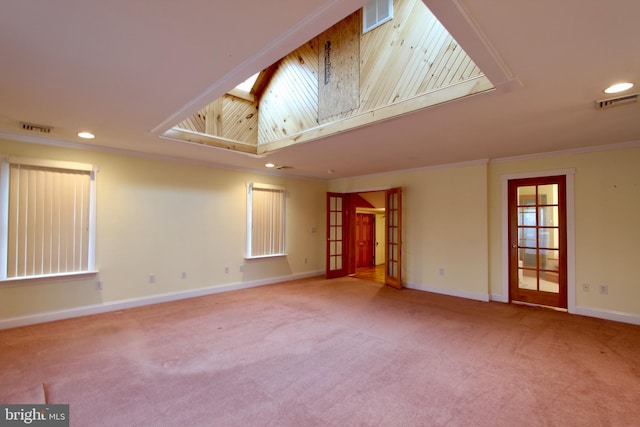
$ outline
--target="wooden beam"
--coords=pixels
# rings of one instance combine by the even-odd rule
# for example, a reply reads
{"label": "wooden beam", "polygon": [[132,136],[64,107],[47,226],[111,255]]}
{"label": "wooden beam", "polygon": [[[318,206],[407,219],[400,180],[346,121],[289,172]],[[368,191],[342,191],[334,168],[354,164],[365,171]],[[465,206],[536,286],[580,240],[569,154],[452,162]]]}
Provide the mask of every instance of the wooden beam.
{"label": "wooden beam", "polygon": [[494,89],[490,81],[483,75],[472,79],[405,100],[388,106],[382,107],[344,119],[318,126],[285,138],[275,141],[258,145],[257,153],[261,154],[281,149],[296,144],[315,140],[332,135],[365,126],[373,123],[416,111],[459,98]]}
{"label": "wooden beam", "polygon": [[229,95],[246,100],[251,102],[255,102],[255,96],[251,93],[235,88],[234,88],[227,92],[228,96]]}
{"label": "wooden beam", "polygon": [[255,99],[260,100],[262,94],[267,87],[272,78],[279,66],[280,60],[265,69],[260,73],[251,91],[251,94],[254,95]]}
{"label": "wooden beam", "polygon": [[223,101],[222,97],[216,100],[210,104],[206,107],[205,122],[205,133],[209,135],[218,136],[222,135],[223,130],[222,127]]}
{"label": "wooden beam", "polygon": [[196,143],[212,147],[236,151],[254,155],[257,154],[257,148],[255,145],[213,136],[200,133],[191,132],[183,129],[171,128],[162,135],[163,138],[175,140],[183,142]]}

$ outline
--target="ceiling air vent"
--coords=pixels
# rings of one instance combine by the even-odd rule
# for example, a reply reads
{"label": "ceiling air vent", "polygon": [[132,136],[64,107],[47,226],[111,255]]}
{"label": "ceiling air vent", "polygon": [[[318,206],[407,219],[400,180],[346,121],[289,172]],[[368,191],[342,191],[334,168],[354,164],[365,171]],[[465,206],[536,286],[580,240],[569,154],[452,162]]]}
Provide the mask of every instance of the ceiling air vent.
{"label": "ceiling air vent", "polygon": [[630,103],[637,102],[639,94],[637,93],[635,94],[631,94],[615,98],[611,98],[603,100],[596,101],[596,109],[603,109],[612,107],[616,106],[625,105]]}
{"label": "ceiling air vent", "polygon": [[51,126],[41,125],[30,123],[22,122],[20,127],[24,130],[32,132],[40,133],[49,134],[53,128]]}

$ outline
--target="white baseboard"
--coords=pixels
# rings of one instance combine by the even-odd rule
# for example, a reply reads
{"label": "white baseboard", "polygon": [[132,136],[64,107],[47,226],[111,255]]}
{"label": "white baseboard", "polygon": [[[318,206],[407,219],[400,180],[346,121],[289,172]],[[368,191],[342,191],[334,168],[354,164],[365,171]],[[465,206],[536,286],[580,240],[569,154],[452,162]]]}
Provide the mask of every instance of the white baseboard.
{"label": "white baseboard", "polygon": [[[599,309],[581,306],[576,306],[575,311],[571,311],[570,313],[584,316],[597,318],[631,324],[640,325],[640,315]],[[486,295],[478,293],[473,293],[425,285],[407,284],[407,288],[443,294],[482,301],[492,301],[508,303],[508,299],[505,301],[504,295],[498,294],[494,294]]]}
{"label": "white baseboard", "polygon": [[[640,315],[636,315],[623,312],[612,311],[582,306],[576,306],[574,310],[570,309],[568,313],[579,315],[626,323],[640,325]],[[504,296],[500,294],[491,294],[491,299],[492,301],[509,303],[508,298],[505,300]]]}
{"label": "white baseboard", "polygon": [[576,306],[574,314],[620,322],[638,325],[640,325],[640,316],[628,313],[605,310],[581,306]]}
{"label": "white baseboard", "polygon": [[416,284],[406,283],[405,286],[410,289],[425,291],[430,292],[469,299],[485,302],[489,302],[490,298],[488,293],[478,293],[455,289],[445,288],[435,286],[420,284]]}
{"label": "white baseboard", "polygon": [[509,303],[508,296],[506,297],[501,294],[497,294],[493,293],[490,295],[490,299],[491,301]]}
{"label": "white baseboard", "polygon": [[0,320],[0,330],[72,318],[85,316],[155,304],[214,294],[250,288],[282,282],[301,279],[323,275],[325,271],[318,271],[301,274],[277,277],[253,281],[233,283],[200,288],[183,291],[173,292],[105,303],[79,307],[63,310],[54,311]]}
{"label": "white baseboard", "polygon": [[[161,303],[202,296],[256,287],[292,280],[296,280],[323,275],[325,271],[318,271],[301,274],[278,277],[246,282],[241,282],[212,286],[189,290],[155,295],[86,306],[74,308],[0,320],[0,330],[96,314]],[[485,302],[491,301],[506,302],[500,294],[486,294],[419,284],[408,284],[404,285],[410,289],[430,292]],[[578,306],[573,314],[632,324],[640,325],[640,315]]]}

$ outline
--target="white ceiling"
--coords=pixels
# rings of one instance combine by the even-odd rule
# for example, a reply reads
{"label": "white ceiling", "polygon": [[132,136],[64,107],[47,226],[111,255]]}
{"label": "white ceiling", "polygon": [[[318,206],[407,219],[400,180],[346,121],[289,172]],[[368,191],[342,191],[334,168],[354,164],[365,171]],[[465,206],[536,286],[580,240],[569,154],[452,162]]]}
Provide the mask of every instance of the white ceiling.
{"label": "white ceiling", "polygon": [[[175,0],[25,0],[3,2],[0,15],[0,136],[39,142],[46,139],[18,130],[20,120],[53,126],[52,143],[67,145],[83,145],[234,167],[264,170],[264,158],[159,138],[161,133],[260,69],[266,67],[360,7],[366,0],[282,0],[234,2]],[[322,179],[330,179],[445,164],[640,141],[640,103],[596,111],[593,101],[607,97],[602,88],[618,81],[633,81],[640,93],[640,3],[636,0],[540,0],[531,2],[491,0],[424,0],[430,8],[497,87],[495,91],[444,104],[370,126],[268,154],[270,162],[293,167],[280,173]],[[98,138],[86,143],[74,135],[81,130],[91,130]]]}

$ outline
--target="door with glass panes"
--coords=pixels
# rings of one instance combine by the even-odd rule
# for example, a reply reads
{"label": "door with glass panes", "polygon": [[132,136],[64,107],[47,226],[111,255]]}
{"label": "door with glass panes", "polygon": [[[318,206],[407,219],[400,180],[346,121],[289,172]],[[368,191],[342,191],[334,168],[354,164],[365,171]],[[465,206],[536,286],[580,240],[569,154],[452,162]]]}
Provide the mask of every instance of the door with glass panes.
{"label": "door with glass panes", "polygon": [[567,308],[566,205],[566,193],[565,176],[546,177],[509,180],[508,185],[509,217],[509,297],[510,301],[562,308]]}
{"label": "door with glass panes", "polygon": [[332,278],[341,277],[348,274],[348,250],[347,246],[348,238],[348,195],[340,193],[327,193],[327,234],[326,257],[326,278]]}

